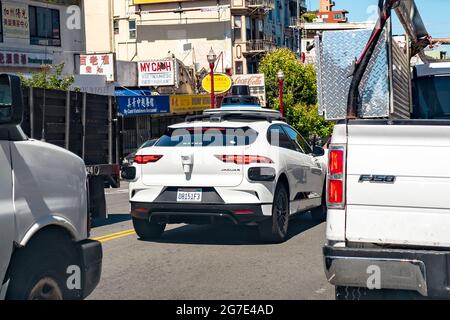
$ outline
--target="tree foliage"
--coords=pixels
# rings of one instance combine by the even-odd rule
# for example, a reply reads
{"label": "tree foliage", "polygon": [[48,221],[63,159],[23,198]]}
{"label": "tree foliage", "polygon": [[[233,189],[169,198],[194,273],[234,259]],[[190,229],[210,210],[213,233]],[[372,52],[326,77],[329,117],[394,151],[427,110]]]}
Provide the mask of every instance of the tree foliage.
{"label": "tree foliage", "polygon": [[51,89],[58,90],[68,90],[70,86],[74,83],[75,79],[74,75],[63,75],[64,63],[56,65],[48,65],[44,66],[44,70],[37,72],[33,72],[30,78],[28,78],[21,74],[20,76],[23,86],[27,86],[37,88]]}
{"label": "tree foliage", "polygon": [[311,11],[304,13],[302,16],[302,21],[309,23],[315,22],[314,21],[317,17],[317,11]]}
{"label": "tree foliage", "polygon": [[315,71],[313,66],[304,64],[300,62],[292,51],[286,48],[282,48],[267,54],[260,62],[259,72],[265,74],[267,99],[268,103],[272,106],[278,104],[278,83],[277,74],[280,69],[284,72],[284,81],[285,105],[290,106],[296,103],[304,103],[308,105],[312,105],[316,103],[317,99],[317,93]]}
{"label": "tree foliage", "polygon": [[292,51],[286,48],[283,48],[267,54],[260,63],[259,72],[265,74],[267,100],[269,107],[279,110],[279,86],[277,74],[280,69],[284,72],[283,94],[284,108],[286,116],[290,124],[294,127],[306,138],[310,138],[315,135],[324,138],[332,134],[332,123],[326,121],[318,114],[317,103],[317,90],[316,73],[313,65],[303,64],[295,55]]}

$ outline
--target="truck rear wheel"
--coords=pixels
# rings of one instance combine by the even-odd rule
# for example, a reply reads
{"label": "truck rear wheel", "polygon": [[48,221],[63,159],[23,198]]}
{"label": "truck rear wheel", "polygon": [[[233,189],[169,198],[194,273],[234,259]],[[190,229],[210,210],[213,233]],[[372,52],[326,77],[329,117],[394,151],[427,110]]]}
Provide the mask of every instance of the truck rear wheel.
{"label": "truck rear wheel", "polygon": [[70,290],[67,285],[67,281],[70,274],[67,273],[68,267],[74,265],[79,265],[79,258],[75,247],[69,236],[58,230],[54,232],[52,230],[37,235],[35,239],[31,239],[29,244],[26,247],[15,252],[7,277],[9,283],[6,295],[6,299],[11,300],[65,300],[78,299],[81,295],[81,290],[76,289]]}
{"label": "truck rear wheel", "polygon": [[140,219],[133,217],[132,219],[134,228],[137,234],[141,239],[148,240],[152,240],[159,239],[164,231],[166,225],[164,224],[153,223],[148,220]]}

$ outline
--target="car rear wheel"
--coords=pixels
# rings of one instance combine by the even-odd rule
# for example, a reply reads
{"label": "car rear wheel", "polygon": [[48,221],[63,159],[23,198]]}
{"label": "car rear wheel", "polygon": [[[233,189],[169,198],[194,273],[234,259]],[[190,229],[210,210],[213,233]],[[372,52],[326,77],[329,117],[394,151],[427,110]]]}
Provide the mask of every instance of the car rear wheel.
{"label": "car rear wheel", "polygon": [[153,223],[148,220],[141,219],[135,218],[133,216],[133,225],[135,230],[137,234],[141,239],[148,240],[152,240],[159,239],[163,233],[166,225],[164,224]]}
{"label": "car rear wheel", "polygon": [[289,220],[289,197],[287,189],[284,184],[279,184],[276,189],[274,197],[272,212],[272,218],[260,223],[259,228],[260,235],[262,239],[267,242],[274,243],[280,243],[286,240],[287,235]]}

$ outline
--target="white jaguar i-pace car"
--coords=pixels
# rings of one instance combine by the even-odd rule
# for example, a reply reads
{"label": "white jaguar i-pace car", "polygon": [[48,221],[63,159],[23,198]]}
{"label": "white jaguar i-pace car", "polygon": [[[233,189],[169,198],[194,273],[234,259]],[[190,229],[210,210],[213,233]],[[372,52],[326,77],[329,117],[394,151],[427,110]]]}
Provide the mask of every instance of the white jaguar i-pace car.
{"label": "white jaguar i-pace car", "polygon": [[258,226],[263,240],[270,242],[282,242],[286,239],[290,215],[311,210],[312,217],[323,221],[326,217],[326,207],[324,198],[326,167],[323,148],[311,147],[301,135],[284,121],[279,112],[255,107],[208,109],[202,115],[188,117],[184,123],[174,125],[150,148],[141,148],[135,156],[130,182],[129,193],[133,223],[138,236],[144,239],[155,239],[161,236],[167,224],[200,224],[224,222]]}

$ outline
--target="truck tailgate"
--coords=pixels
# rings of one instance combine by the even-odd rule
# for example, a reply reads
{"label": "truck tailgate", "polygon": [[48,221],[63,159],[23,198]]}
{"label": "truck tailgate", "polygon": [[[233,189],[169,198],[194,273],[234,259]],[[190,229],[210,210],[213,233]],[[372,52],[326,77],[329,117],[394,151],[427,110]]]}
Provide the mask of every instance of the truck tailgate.
{"label": "truck tailgate", "polygon": [[[393,125],[380,125],[376,123],[372,125],[348,125],[346,240],[352,242],[377,243],[403,245],[432,246],[450,247],[450,126],[421,124]],[[375,177],[382,182],[361,181],[361,176],[365,176],[365,181]],[[394,176],[396,181],[391,181],[392,177],[383,181],[383,176]]]}

